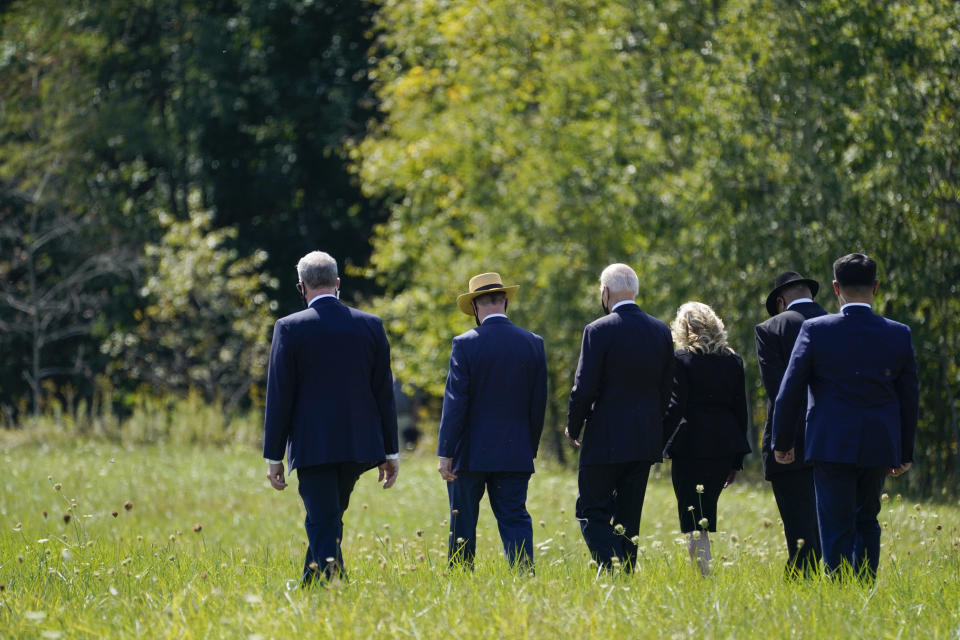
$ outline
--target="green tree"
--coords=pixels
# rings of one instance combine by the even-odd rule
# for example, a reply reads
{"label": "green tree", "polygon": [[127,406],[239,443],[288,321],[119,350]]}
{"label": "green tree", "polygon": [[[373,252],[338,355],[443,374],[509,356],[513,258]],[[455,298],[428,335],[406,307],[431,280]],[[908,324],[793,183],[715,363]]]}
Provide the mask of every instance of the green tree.
{"label": "green tree", "polygon": [[262,382],[266,373],[269,344],[267,340],[276,305],[267,294],[278,285],[262,268],[267,255],[263,251],[244,258],[228,245],[236,236],[236,230],[228,228],[211,229],[213,212],[201,209],[199,194],[195,193],[188,199],[189,219],[183,222],[163,210],[156,211],[159,223],[165,231],[159,242],[146,245],[143,266],[146,277],[140,293],[145,302],[136,314],[136,325],[131,332],[114,332],[102,347],[114,360],[115,375],[126,377],[139,384],[142,392],[164,396],[198,388],[209,402],[222,401],[229,414],[251,398],[262,399]]}
{"label": "green tree", "polygon": [[[187,195],[199,188],[205,205],[214,211],[214,224],[238,230],[233,243],[244,253],[267,250],[266,268],[276,277],[287,278],[298,256],[318,247],[328,250],[348,266],[365,264],[370,250],[368,238],[373,224],[383,218],[377,203],[364,200],[340,150],[345,140],[362,134],[375,109],[367,75],[370,21],[377,6],[371,3],[303,0],[202,2],[191,0],[110,0],[86,5],[80,22],[102,42],[94,60],[99,102],[93,147],[107,169],[123,175],[125,166],[140,165],[141,190],[132,203],[144,215],[158,204],[180,219],[187,217]],[[297,303],[292,285],[279,293],[287,307]],[[354,274],[353,290],[370,291],[370,285]]]}
{"label": "green tree", "polygon": [[[105,249],[122,249],[122,273],[100,284],[108,287],[97,300],[87,334],[72,337],[76,345],[60,344],[56,356],[75,363],[71,349],[84,349],[83,374],[66,374],[54,384],[89,382],[107,366],[107,355],[96,346],[106,335],[132,333],[143,298],[135,295],[147,274],[138,268],[143,245],[157,242],[165,232],[153,212],[160,207],[176,220],[190,221],[193,209],[188,200],[199,192],[201,210],[213,212],[212,226],[233,229],[224,242],[248,257],[268,253],[260,268],[288,280],[297,256],[319,246],[336,254],[346,268],[346,296],[360,295],[373,289],[352,266],[366,262],[372,223],[383,218],[379,205],[363,198],[341,152],[343,140],[361,134],[375,109],[367,75],[370,19],[376,8],[372,3],[299,0],[202,2],[191,0],[36,1],[11,3],[0,8],[0,190],[0,202],[8,232],[4,246],[17,247],[25,224],[15,217],[53,166],[42,212],[83,219],[87,235],[69,237],[74,241],[55,263],[68,272],[89,258],[115,255]],[[0,373],[0,404],[14,405],[30,389],[17,368]],[[25,334],[5,332],[0,340],[10,361],[28,363],[31,349]],[[288,310],[298,304],[292,285],[274,293]],[[3,272],[7,291],[23,285],[12,266]],[[129,379],[116,365],[113,383],[122,389]]]}
{"label": "green tree", "polygon": [[107,310],[116,305],[114,295],[125,278],[129,278],[134,264],[129,240],[118,233],[120,225],[100,187],[102,175],[77,170],[86,165],[83,133],[91,113],[92,78],[89,73],[90,43],[82,38],[58,38],[66,34],[71,12],[59,13],[45,2],[34,6],[17,5],[1,13],[0,90],[0,256],[0,340],[6,364],[0,375],[0,406],[11,417],[23,403],[16,399],[29,397],[32,411],[39,411],[44,386],[68,384],[88,391],[102,362],[97,347],[96,331],[106,323]]}
{"label": "green tree", "polygon": [[[390,204],[390,219],[378,229],[371,268],[388,292],[377,304],[393,335],[399,375],[435,393],[442,387],[450,337],[469,326],[451,304],[471,273],[492,269],[523,285],[515,306],[517,320],[545,336],[550,362],[554,426],[559,425],[573,370],[581,327],[596,314],[596,276],[606,263],[623,260],[635,266],[641,278],[640,306],[667,320],[687,298],[708,302],[726,319],[734,347],[753,361],[753,325],[765,317],[762,302],[776,272],[797,268],[829,284],[831,260],[855,249],[872,254],[883,267],[882,312],[912,325],[922,371],[923,416],[919,441],[929,464],[912,478],[919,488],[929,492],[947,469],[958,475],[956,321],[958,194],[957,70],[960,16],[956,7],[933,3],[790,3],[768,0],[657,3],[598,0],[557,3],[459,2],[384,3],[380,16],[382,44],[376,89],[384,111],[383,123],[354,152],[366,193]],[[762,416],[759,382],[749,367],[757,420]]]}
{"label": "green tree", "polygon": [[[383,125],[356,150],[368,194],[391,198],[391,219],[378,230],[372,264],[388,293],[378,304],[395,338],[398,375],[436,393],[442,386],[450,337],[469,327],[452,302],[473,272],[498,269],[506,279],[523,285],[514,308],[518,321],[545,336],[551,373],[551,421],[557,443],[583,324],[597,315],[597,278],[604,265],[616,261],[633,262],[642,280],[641,306],[658,316],[668,315],[676,303],[666,295],[667,284],[649,277],[668,254],[655,251],[678,224],[672,204],[676,191],[698,190],[701,178],[691,170],[697,154],[684,142],[689,115],[698,111],[692,86],[678,81],[697,69],[703,34],[714,18],[695,3],[678,3],[663,11],[650,4],[596,2],[451,4],[446,3],[386,4],[381,15],[385,50],[378,72],[378,91],[385,113]],[[665,19],[690,28],[670,31]]]}

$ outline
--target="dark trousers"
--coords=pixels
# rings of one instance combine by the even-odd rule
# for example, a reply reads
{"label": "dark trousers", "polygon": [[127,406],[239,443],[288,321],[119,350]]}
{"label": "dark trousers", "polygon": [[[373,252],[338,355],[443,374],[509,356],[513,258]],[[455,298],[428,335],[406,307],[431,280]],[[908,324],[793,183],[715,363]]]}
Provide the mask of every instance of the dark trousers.
{"label": "dark trousers", "polygon": [[637,546],[632,540],[639,532],[639,526],[651,463],[637,461],[611,464],[583,465],[579,468],[576,514],[585,541],[594,560],[603,568],[610,568],[617,558],[626,572],[632,570],[636,560]]}
{"label": "dark trousers", "polygon": [[313,580],[321,573],[328,579],[337,576],[345,576],[341,545],[343,533],[343,515],[348,506],[351,493],[359,476],[371,465],[348,462],[308,467],[297,469],[298,489],[306,511],[305,526],[308,542],[303,571],[302,581],[305,585]]}
{"label": "dark trousers", "polygon": [[788,554],[788,559],[785,570],[788,577],[796,577],[803,573],[810,573],[817,569],[821,553],[820,536],[818,525],[817,505],[812,466],[801,469],[781,472],[772,476],[771,481],[772,488],[783,524]]}
{"label": "dark trousers", "polygon": [[835,575],[846,562],[858,577],[872,579],[876,575],[879,559],[881,529],[877,519],[881,504],[881,496],[884,480],[889,470],[884,467],[860,468],[850,464],[817,463],[814,469],[814,475],[820,536],[824,561],[828,574]]}
{"label": "dark trousers", "polygon": [[447,484],[450,508],[450,536],[448,554],[450,563],[472,566],[475,555],[477,526],[480,502],[485,490],[488,492],[490,504],[496,520],[506,556],[510,566],[533,568],[533,539],[531,518],[525,505],[531,472],[486,472],[457,470],[457,479]]}
{"label": "dark trousers", "polygon": [[[673,457],[671,465],[671,477],[677,502],[680,528],[683,533],[689,533],[698,530],[717,531],[717,507],[724,483],[737,462],[732,455],[725,458],[700,459],[681,457]],[[701,524],[703,517],[708,521],[705,525]],[[697,491],[698,485],[702,491]]]}

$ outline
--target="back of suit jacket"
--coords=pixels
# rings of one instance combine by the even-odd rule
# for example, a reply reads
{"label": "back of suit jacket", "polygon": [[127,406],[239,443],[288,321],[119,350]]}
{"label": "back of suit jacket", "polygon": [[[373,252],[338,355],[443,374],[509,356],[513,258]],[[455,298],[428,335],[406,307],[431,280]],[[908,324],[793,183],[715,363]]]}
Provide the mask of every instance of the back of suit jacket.
{"label": "back of suit jacket", "polygon": [[446,384],[438,441],[438,456],[453,458],[453,468],[457,470],[533,472],[544,420],[547,389],[547,377],[545,351],[542,338],[513,324],[505,317],[485,318],[481,325],[453,339],[449,371]]}
{"label": "back of suit jacket", "polygon": [[586,326],[583,336],[580,358],[569,400],[567,427],[571,436],[577,439],[583,429],[580,465],[640,461],[656,462],[661,459],[663,446],[662,420],[670,395],[673,367],[673,346],[670,331],[665,323],[645,313],[633,303],[617,307],[614,311]]}
{"label": "back of suit jacket", "polygon": [[796,418],[800,411],[807,384],[811,393],[806,424],[806,458],[812,461],[856,464],[861,467],[898,466],[903,462],[912,461],[918,409],[918,389],[916,365],[910,331],[907,326],[876,315],[866,306],[847,305],[842,312],[808,320],[802,326],[775,403],[773,423],[773,438],[777,450],[788,450],[794,441]]}
{"label": "back of suit jacket", "polygon": [[[781,472],[810,467],[809,463],[804,460],[804,416],[799,416],[797,423],[797,454],[794,462],[786,465],[776,463],[772,456],[771,441],[772,423],[774,403],[794,345],[802,324],[807,319],[826,315],[826,311],[816,302],[801,302],[755,326],[755,341],[760,372],[767,398],[767,408],[762,443],[761,453],[765,478],[769,480],[774,475]],[[801,414],[805,411],[805,402]]]}
{"label": "back of suit jacket", "polygon": [[669,438],[664,454],[674,458],[714,459],[733,457],[733,468],[742,468],[743,456],[751,451],[747,436],[747,405],[745,389],[745,377],[742,359],[734,352],[705,354],[682,350],[675,353],[674,380],[670,403],[664,419],[665,433]]}
{"label": "back of suit jacket", "polygon": [[314,301],[309,308],[277,320],[273,334],[267,387],[264,458],[281,460],[285,446],[290,469],[339,462],[364,462],[373,466],[398,450],[397,422],[390,364],[389,346],[380,318],[343,305],[331,296]]}

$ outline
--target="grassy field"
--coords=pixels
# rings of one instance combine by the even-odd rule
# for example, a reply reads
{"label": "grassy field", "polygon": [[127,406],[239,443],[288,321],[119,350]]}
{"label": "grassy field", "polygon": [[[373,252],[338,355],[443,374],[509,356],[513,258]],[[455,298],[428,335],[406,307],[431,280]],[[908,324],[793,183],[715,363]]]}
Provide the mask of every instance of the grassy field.
{"label": "grassy field", "polygon": [[714,539],[715,572],[705,580],[694,573],[677,530],[673,497],[664,467],[655,467],[641,528],[641,568],[635,576],[594,577],[573,515],[575,472],[543,465],[532,481],[528,503],[534,522],[538,576],[526,579],[507,572],[490,508],[482,511],[475,573],[446,573],[446,494],[430,456],[404,458],[398,485],[387,492],[377,487],[375,471],[361,477],[345,521],[344,552],[351,580],[335,587],[302,592],[296,585],[305,545],[296,481],[282,494],[269,488],[258,452],[247,449],[198,449],[181,446],[129,448],[93,443],[53,448],[17,445],[2,453],[5,480],[0,492],[0,638],[144,637],[149,638],[360,638],[763,637],[957,638],[960,634],[960,509],[957,504],[917,504],[897,496],[895,481],[888,481],[889,496],[880,518],[885,531],[879,579],[872,588],[815,581],[791,584],[782,580],[783,542],[772,495],[764,483],[738,482],[720,499],[720,531]]}

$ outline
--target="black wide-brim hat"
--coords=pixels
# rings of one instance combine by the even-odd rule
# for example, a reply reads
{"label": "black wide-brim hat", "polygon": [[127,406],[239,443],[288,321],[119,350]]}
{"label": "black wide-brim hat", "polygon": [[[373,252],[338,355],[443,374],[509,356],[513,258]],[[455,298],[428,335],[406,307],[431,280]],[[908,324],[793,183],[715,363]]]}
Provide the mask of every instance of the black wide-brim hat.
{"label": "black wide-brim hat", "polygon": [[795,284],[806,284],[810,289],[812,297],[815,297],[819,289],[819,284],[817,281],[803,277],[798,272],[788,271],[777,276],[775,280],[775,287],[767,297],[765,305],[770,316],[775,316],[778,312],[776,305],[776,299],[779,293],[784,289]]}

